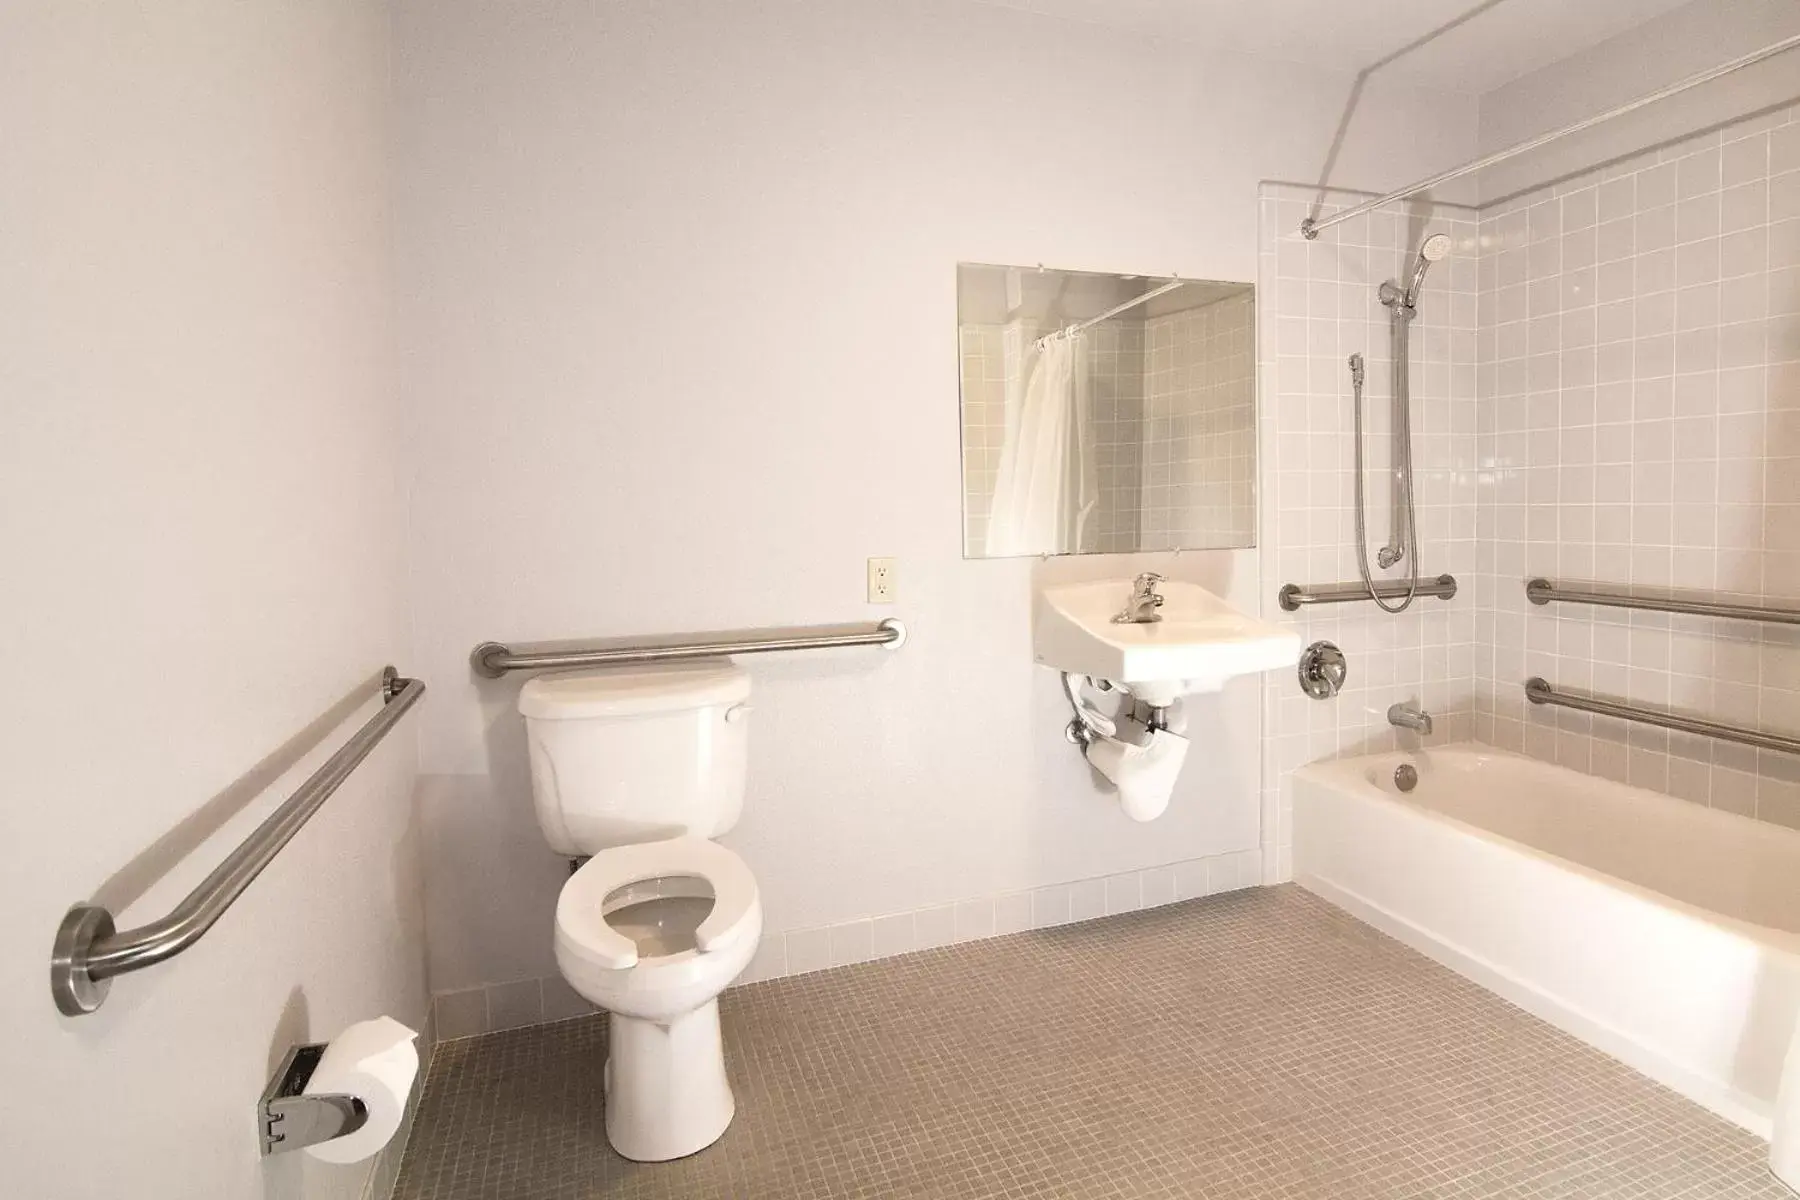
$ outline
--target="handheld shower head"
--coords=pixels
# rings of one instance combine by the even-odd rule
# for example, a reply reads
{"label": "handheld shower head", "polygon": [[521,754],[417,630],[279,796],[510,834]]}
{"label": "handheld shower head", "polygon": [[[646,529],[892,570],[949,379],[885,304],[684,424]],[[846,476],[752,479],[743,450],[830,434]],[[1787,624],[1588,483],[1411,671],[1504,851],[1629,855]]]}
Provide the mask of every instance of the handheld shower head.
{"label": "handheld shower head", "polygon": [[1452,246],[1452,239],[1446,234],[1438,233],[1427,238],[1420,249],[1412,277],[1405,293],[1404,302],[1407,308],[1414,307],[1424,278],[1430,265],[1448,256]]}

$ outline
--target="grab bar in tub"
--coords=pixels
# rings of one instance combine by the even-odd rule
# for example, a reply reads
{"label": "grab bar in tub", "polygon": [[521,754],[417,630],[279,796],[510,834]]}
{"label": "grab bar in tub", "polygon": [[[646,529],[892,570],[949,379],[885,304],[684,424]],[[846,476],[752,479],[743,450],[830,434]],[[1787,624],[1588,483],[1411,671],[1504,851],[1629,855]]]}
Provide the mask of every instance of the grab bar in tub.
{"label": "grab bar in tub", "polygon": [[1751,604],[1733,603],[1674,595],[1651,596],[1573,589],[1539,576],[1526,583],[1526,596],[1533,604],[1544,605],[1554,601],[1795,625],[1800,625],[1800,609]]}
{"label": "grab bar in tub", "polygon": [[1714,722],[1676,712],[1642,707],[1604,697],[1557,691],[1542,677],[1533,677],[1524,684],[1527,699],[1533,704],[1557,706],[1656,726],[1785,753],[1800,754],[1800,738]]}

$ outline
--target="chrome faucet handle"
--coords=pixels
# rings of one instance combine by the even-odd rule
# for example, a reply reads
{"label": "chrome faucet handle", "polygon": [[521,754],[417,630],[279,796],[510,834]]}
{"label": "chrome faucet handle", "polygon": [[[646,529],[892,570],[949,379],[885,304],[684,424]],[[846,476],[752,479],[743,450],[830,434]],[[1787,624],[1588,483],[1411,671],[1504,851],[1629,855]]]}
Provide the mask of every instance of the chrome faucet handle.
{"label": "chrome faucet handle", "polygon": [[1154,611],[1164,603],[1164,598],[1155,592],[1156,585],[1165,578],[1156,572],[1142,572],[1135,578],[1130,596],[1123,611],[1111,618],[1114,624],[1143,623],[1154,623],[1163,619]]}

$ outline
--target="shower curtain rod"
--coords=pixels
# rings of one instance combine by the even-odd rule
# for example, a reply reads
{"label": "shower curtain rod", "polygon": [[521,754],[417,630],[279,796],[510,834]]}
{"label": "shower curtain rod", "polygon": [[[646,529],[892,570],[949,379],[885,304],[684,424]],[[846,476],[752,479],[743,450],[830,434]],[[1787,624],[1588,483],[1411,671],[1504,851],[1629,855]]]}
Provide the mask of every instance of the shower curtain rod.
{"label": "shower curtain rod", "polygon": [[1302,221],[1299,231],[1306,240],[1314,240],[1321,231],[1395,201],[1505,161],[1549,143],[1579,132],[1750,66],[1800,45],[1799,33],[1618,106],[1561,128],[1523,141],[1484,157],[1443,172],[1322,219],[1308,218]]}
{"label": "shower curtain rod", "polygon": [[1186,285],[1189,281],[1176,278],[1171,282],[1158,287],[1120,304],[1092,318],[1066,326],[1036,339],[1036,344],[1041,346],[1052,338],[1062,336],[1071,336],[1167,293]]}

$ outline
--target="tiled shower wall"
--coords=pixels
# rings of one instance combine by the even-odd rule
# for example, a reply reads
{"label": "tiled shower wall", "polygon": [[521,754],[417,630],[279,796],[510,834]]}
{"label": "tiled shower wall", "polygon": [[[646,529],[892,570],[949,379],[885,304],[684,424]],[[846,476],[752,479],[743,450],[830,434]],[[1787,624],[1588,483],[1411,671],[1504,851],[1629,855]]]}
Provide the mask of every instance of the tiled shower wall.
{"label": "tiled shower wall", "polygon": [[1141,548],[1146,550],[1247,545],[1253,540],[1255,515],[1254,460],[1254,302],[1248,294],[1145,320],[1144,401],[1146,435],[1142,448],[1144,475]]}
{"label": "tiled shower wall", "polygon": [[[1263,789],[1265,880],[1291,878],[1291,771],[1309,761],[1402,746],[1414,738],[1387,725],[1386,708],[1398,700],[1418,701],[1435,716],[1434,742],[1468,738],[1473,726],[1475,608],[1467,587],[1476,565],[1476,219],[1472,209],[1417,203],[1385,209],[1345,223],[1309,243],[1296,230],[1321,197],[1317,189],[1267,185],[1261,199],[1261,588],[1264,618],[1297,627],[1303,644],[1326,638],[1348,656],[1348,681],[1337,697],[1317,702],[1302,693],[1291,671],[1266,676]],[[1412,332],[1412,412],[1420,573],[1428,578],[1449,571],[1466,589],[1450,601],[1419,598],[1406,613],[1388,616],[1367,603],[1326,606],[1286,614],[1275,602],[1284,583],[1315,587],[1356,581],[1352,401],[1347,359],[1355,351],[1366,358],[1365,435],[1370,554],[1387,540],[1391,504],[1391,363],[1388,314],[1376,299],[1379,283],[1405,273],[1424,235],[1450,233],[1455,249],[1426,280]],[[1322,211],[1336,211],[1367,197],[1327,192]],[[1377,577],[1405,577],[1411,562]]]}
{"label": "tiled shower wall", "polygon": [[1693,711],[1729,723],[1800,732],[1800,639],[1791,628],[1525,601],[1523,584],[1531,576],[1596,583],[1607,589],[1684,589],[1789,605],[1800,602],[1800,125],[1790,111],[1748,121],[1484,210],[1481,217],[1478,525],[1476,733],[1483,740],[1576,769],[1789,825],[1800,825],[1800,772],[1791,758],[1642,725],[1526,704],[1521,681],[1538,674],[1556,686]]}

